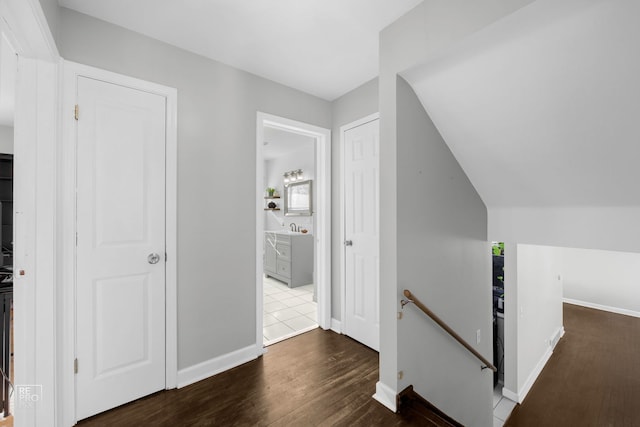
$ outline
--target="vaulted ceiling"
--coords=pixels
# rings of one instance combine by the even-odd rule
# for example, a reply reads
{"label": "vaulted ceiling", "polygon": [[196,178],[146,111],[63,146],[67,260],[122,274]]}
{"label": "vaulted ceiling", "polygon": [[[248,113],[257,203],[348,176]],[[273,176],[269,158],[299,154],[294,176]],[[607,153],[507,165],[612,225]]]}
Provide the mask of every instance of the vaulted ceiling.
{"label": "vaulted ceiling", "polygon": [[630,206],[640,205],[640,27],[640,2],[636,0],[539,0],[480,32],[433,61],[404,74],[416,91],[427,111],[488,207]]}
{"label": "vaulted ceiling", "polygon": [[421,0],[180,0],[59,0],[60,5],[101,19],[190,51],[247,71],[331,101],[376,76],[378,72],[378,35],[381,30],[421,2]]}

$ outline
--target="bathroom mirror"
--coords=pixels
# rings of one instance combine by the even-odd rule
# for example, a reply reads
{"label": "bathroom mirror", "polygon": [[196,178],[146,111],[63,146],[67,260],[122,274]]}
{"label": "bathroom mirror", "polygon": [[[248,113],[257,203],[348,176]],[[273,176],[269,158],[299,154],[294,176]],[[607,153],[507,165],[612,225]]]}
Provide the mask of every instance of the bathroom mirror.
{"label": "bathroom mirror", "polygon": [[285,187],[284,196],[284,216],[312,216],[312,180],[306,180],[297,182],[290,183]]}

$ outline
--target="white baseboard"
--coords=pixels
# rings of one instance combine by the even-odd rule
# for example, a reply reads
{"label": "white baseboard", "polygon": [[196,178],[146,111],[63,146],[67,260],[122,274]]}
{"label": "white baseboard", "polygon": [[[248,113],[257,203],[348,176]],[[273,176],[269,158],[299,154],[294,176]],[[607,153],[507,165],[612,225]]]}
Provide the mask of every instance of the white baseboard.
{"label": "white baseboard", "polygon": [[541,372],[548,361],[552,354],[552,350],[550,346],[549,346],[546,351],[538,362],[533,370],[518,393],[516,397],[518,403],[522,403],[524,399],[528,393]]}
{"label": "white baseboard", "polygon": [[626,309],[603,305],[574,299],[564,298],[563,301],[568,304],[577,305],[581,306],[619,314],[640,318],[640,312]]}
{"label": "white baseboard", "polygon": [[564,327],[562,326],[561,325],[551,337],[548,342],[549,346],[551,349],[553,351],[557,345],[560,339],[564,336],[565,332]]}
{"label": "white baseboard", "polygon": [[181,388],[207,378],[245,363],[255,359],[264,353],[264,351],[261,346],[251,345],[244,348],[214,358],[190,367],[178,371],[177,380],[177,388]]}
{"label": "white baseboard", "polygon": [[520,390],[517,393],[504,387],[502,389],[502,395],[507,398],[515,402],[522,403],[531,388],[551,356],[555,347],[559,341],[564,336],[565,331],[563,326],[560,326],[548,341],[549,347],[538,362]]}
{"label": "white baseboard", "polygon": [[342,334],[341,325],[341,321],[340,321],[333,318],[331,320],[331,325],[330,329],[335,332],[339,334]]}
{"label": "white baseboard", "polygon": [[380,403],[395,413],[397,409],[396,404],[396,392],[392,389],[386,385],[379,381],[376,384],[376,393],[372,397]]}

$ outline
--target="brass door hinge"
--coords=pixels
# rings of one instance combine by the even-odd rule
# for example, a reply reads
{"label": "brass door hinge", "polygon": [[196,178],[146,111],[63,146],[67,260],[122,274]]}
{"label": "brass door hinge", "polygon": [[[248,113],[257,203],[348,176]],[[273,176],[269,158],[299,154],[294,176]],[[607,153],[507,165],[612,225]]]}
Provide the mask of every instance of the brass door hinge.
{"label": "brass door hinge", "polygon": [[77,374],[78,372],[78,359],[76,359],[78,358],[74,359],[74,373]]}
{"label": "brass door hinge", "polygon": [[76,104],[74,110],[74,117],[76,121],[79,119],[79,108],[78,104]]}

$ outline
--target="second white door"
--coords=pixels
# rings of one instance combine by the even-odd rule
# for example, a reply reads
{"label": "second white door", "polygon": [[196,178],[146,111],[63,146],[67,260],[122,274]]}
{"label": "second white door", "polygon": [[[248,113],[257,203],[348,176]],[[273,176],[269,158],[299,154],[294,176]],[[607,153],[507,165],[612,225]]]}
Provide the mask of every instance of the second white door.
{"label": "second white door", "polygon": [[346,297],[345,302],[346,310],[344,322],[345,334],[376,350],[379,350],[379,120],[376,119],[344,131],[345,217],[345,275]]}
{"label": "second white door", "polygon": [[76,340],[77,372],[76,379],[77,419],[82,419],[165,388],[165,167],[166,99],[162,96],[90,78],[78,77],[77,82],[77,101],[79,108],[77,127],[77,243]]}

